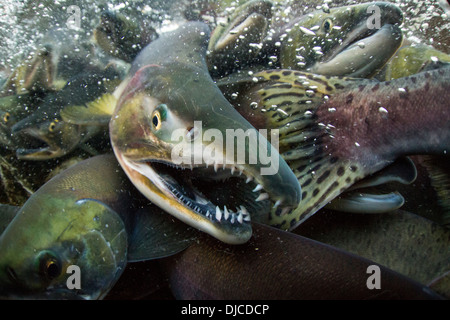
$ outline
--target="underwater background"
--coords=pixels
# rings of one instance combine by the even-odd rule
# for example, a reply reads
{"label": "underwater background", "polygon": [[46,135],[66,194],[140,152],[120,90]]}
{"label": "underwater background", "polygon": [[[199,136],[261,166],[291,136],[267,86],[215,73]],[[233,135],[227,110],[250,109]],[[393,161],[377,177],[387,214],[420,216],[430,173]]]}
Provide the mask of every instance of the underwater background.
{"label": "underwater background", "polygon": [[[72,15],[71,5],[80,9],[80,24],[74,31],[81,41],[92,38],[94,29],[99,23],[101,13],[107,10],[118,11],[133,19],[144,20],[159,33],[171,30],[187,20],[203,20],[213,28],[238,6],[247,1],[210,1],[206,0],[190,1],[160,0],[150,1],[121,1],[87,0],[25,1],[3,0],[0,4],[0,83],[4,81],[23,59],[37,50],[39,42],[51,27],[64,27]],[[320,215],[315,215],[296,229],[296,233],[322,242],[331,244],[362,256],[368,257],[424,284],[428,284],[433,279],[443,274],[445,291],[450,287],[450,249],[449,245],[450,237],[448,230],[436,237],[428,236],[437,230],[432,226],[425,228],[419,220],[416,225],[409,220],[394,214],[385,216],[352,214],[336,215],[330,210],[323,209]],[[410,185],[395,186],[406,200],[401,210],[424,217],[442,226],[450,226],[450,163],[447,155],[432,158],[413,156],[418,172],[418,178]],[[59,158],[39,161],[27,161],[17,159],[14,152],[3,147],[0,152],[0,203],[21,206],[46,181],[69,166],[91,156],[90,149],[81,148]],[[430,46],[446,55],[450,55],[450,4],[444,0],[426,0],[422,1],[392,0],[404,13],[404,21],[401,27],[404,38],[404,45],[423,45]],[[139,262],[130,265],[105,299],[173,299],[167,280],[161,276],[161,265],[145,262]],[[368,1],[275,0],[274,15],[279,17],[278,23],[282,24],[285,18],[303,15],[316,10],[349,5]],[[100,153],[110,151],[110,146],[103,136],[89,142],[88,146]],[[323,230],[324,224],[333,225],[337,232]],[[369,245],[363,240],[369,238]],[[366,235],[360,238],[361,233]]]}

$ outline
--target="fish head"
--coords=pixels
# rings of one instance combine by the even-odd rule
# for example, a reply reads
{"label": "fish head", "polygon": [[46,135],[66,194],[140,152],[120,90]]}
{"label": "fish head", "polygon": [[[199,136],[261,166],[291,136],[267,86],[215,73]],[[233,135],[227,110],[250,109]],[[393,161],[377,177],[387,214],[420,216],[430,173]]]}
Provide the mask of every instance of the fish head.
{"label": "fish head", "polygon": [[126,61],[131,62],[142,48],[150,42],[154,40],[158,37],[156,30],[149,26],[142,27],[140,23],[136,23],[137,19],[131,19],[117,12],[107,10],[101,13],[100,22],[94,30],[94,41],[106,52],[115,57]]}
{"label": "fish head", "polygon": [[32,105],[41,99],[38,95],[30,94],[23,94],[21,95],[11,95],[0,98],[0,144],[8,149],[13,150],[19,145],[24,142],[20,134],[13,134],[11,130],[14,125],[21,120],[31,114],[33,110]]}
{"label": "fish head", "polygon": [[403,15],[400,9],[392,3],[374,2],[334,8],[326,12],[319,10],[303,16],[295,20],[288,25],[281,36],[281,49],[280,56],[282,67],[306,71],[318,74],[340,76],[363,77],[371,76],[383,67],[401,45],[402,41],[402,34],[399,27],[403,20]]}
{"label": "fish head", "polygon": [[211,35],[208,47],[207,61],[211,73],[221,75],[234,69],[238,69],[248,65],[255,61],[262,47],[262,41],[267,34],[272,16],[272,10],[273,2],[265,0],[256,0],[247,2],[236,8],[235,12],[228,18],[228,23],[222,24],[218,24]]}
{"label": "fish head", "polygon": [[127,242],[125,228],[122,221],[116,213],[100,202],[88,199],[76,200],[63,198],[54,193],[42,194],[37,197],[35,193],[23,206],[2,234],[0,238],[0,296],[7,299],[98,299],[105,295],[119,277],[126,264]]}
{"label": "fish head", "polygon": [[[120,98],[110,122],[110,135],[113,148],[117,158],[132,182],[151,201],[181,220],[225,242],[232,243],[243,243],[251,237],[250,215],[259,213],[253,211],[256,202],[269,201],[286,210],[296,207],[301,199],[300,187],[295,176],[274,147],[229,104],[215,84],[198,69],[175,64],[160,66],[151,65],[141,68],[134,76]],[[230,198],[219,200],[222,196],[221,188],[234,188],[236,197],[241,199],[233,203]],[[262,154],[270,154],[268,161],[262,161]],[[243,199],[243,195],[254,194]]]}
{"label": "fish head", "polygon": [[16,122],[16,116],[7,111],[0,111],[0,144],[5,147],[5,148],[10,149],[14,148],[15,144],[14,138],[11,134],[11,128],[12,124]]}
{"label": "fish head", "polygon": [[99,130],[99,126],[82,126],[66,122],[59,117],[44,116],[43,118],[38,117],[38,114],[34,114],[16,123],[11,129],[13,134],[19,134],[23,137],[30,143],[23,147],[16,148],[16,154],[19,159],[30,160],[44,160],[51,159],[63,156],[70,152],[86,139],[91,136]]}

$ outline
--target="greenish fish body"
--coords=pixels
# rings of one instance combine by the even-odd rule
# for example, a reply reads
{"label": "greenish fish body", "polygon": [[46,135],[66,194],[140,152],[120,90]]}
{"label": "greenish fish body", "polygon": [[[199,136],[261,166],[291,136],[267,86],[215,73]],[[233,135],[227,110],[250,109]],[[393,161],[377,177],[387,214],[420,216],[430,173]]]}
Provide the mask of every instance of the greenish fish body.
{"label": "greenish fish body", "polygon": [[356,183],[387,167],[402,156],[417,154],[435,154],[444,155],[450,147],[450,131],[448,97],[450,82],[450,68],[446,67],[437,70],[424,72],[412,76],[384,82],[351,78],[328,77],[288,70],[274,70],[255,74],[260,79],[256,84],[251,80],[225,84],[220,87],[231,92],[241,92],[233,102],[238,110],[257,127],[271,128],[275,127],[280,129],[280,152],[298,178],[303,191],[301,204],[289,214],[273,213],[271,217],[271,224],[288,229],[292,229]]}
{"label": "greenish fish body", "polygon": [[[110,171],[116,172],[120,169],[114,161],[103,159],[96,159],[100,164],[73,167],[46,184],[33,194],[20,210],[0,237],[0,270],[1,295],[5,297],[27,297],[56,298],[59,291],[61,296],[90,298],[95,299],[100,297],[109,290],[125,267],[127,254],[127,236],[124,223],[115,210],[120,211],[130,205],[127,196],[128,191],[121,189],[124,181],[119,174],[111,176]],[[81,289],[71,290],[66,284],[71,272],[67,273],[70,266],[77,266],[81,275]],[[95,195],[96,200],[90,199]]]}
{"label": "greenish fish body", "polygon": [[405,46],[399,49],[389,63],[387,64],[384,72],[385,80],[389,80],[396,79],[412,75],[420,72],[436,63],[450,63],[450,55],[425,45],[417,45],[415,46]]}
{"label": "greenish fish body", "polygon": [[157,206],[151,206],[138,214],[138,208],[149,203],[132,186],[114,156],[110,154],[87,159],[55,176],[35,192],[17,212],[10,206],[0,206],[1,222],[8,225],[0,237],[0,296],[4,298],[21,299],[101,299],[106,295],[120,276],[128,262],[164,257],[184,249],[192,238],[183,224],[177,227]]}
{"label": "greenish fish body", "polygon": [[[123,168],[137,188],[154,203],[183,221],[227,242],[240,243],[247,241],[251,235],[250,215],[248,205],[254,202],[255,198],[231,207],[227,202],[220,204],[206,194],[210,191],[221,188],[221,179],[242,176],[243,180],[252,183],[258,201],[271,200],[283,211],[296,206],[300,200],[300,187],[291,170],[268,140],[237,112],[225,98],[209,75],[205,60],[210,31],[204,23],[188,23],[181,26],[177,30],[164,34],[147,46],[136,58],[131,67],[126,87],[122,91],[110,123],[110,135],[114,151]],[[258,159],[253,163],[248,160],[238,162],[238,143],[229,144],[226,140],[228,131],[245,133],[255,138],[254,143],[245,137],[241,145],[247,156],[261,154],[259,146],[267,151],[277,168],[274,173],[264,174],[264,170],[269,166]],[[205,181],[216,182],[210,190],[199,189]],[[203,132],[209,132],[213,137],[206,138]]]}

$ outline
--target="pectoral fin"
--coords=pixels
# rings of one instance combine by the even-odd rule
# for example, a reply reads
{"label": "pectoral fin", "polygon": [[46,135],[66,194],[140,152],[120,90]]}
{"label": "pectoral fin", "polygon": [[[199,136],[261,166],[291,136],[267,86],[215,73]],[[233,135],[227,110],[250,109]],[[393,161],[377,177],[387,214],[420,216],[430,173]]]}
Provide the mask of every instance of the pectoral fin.
{"label": "pectoral fin", "polygon": [[179,252],[187,248],[196,239],[197,231],[176,219],[156,206],[151,204],[147,207],[140,210],[134,214],[134,221],[131,234],[129,236],[128,261],[133,262],[162,258],[169,256]]}

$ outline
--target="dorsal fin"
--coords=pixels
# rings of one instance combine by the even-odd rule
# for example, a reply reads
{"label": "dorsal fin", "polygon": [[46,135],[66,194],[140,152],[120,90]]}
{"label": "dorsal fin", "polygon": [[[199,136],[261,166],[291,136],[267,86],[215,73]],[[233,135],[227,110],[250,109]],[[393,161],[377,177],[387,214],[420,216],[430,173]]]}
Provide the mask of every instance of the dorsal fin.
{"label": "dorsal fin", "polygon": [[95,100],[79,106],[68,106],[61,110],[60,114],[63,120],[67,122],[72,124],[85,125],[91,125],[108,124],[115,107],[117,99],[113,94],[107,93],[101,96]]}

